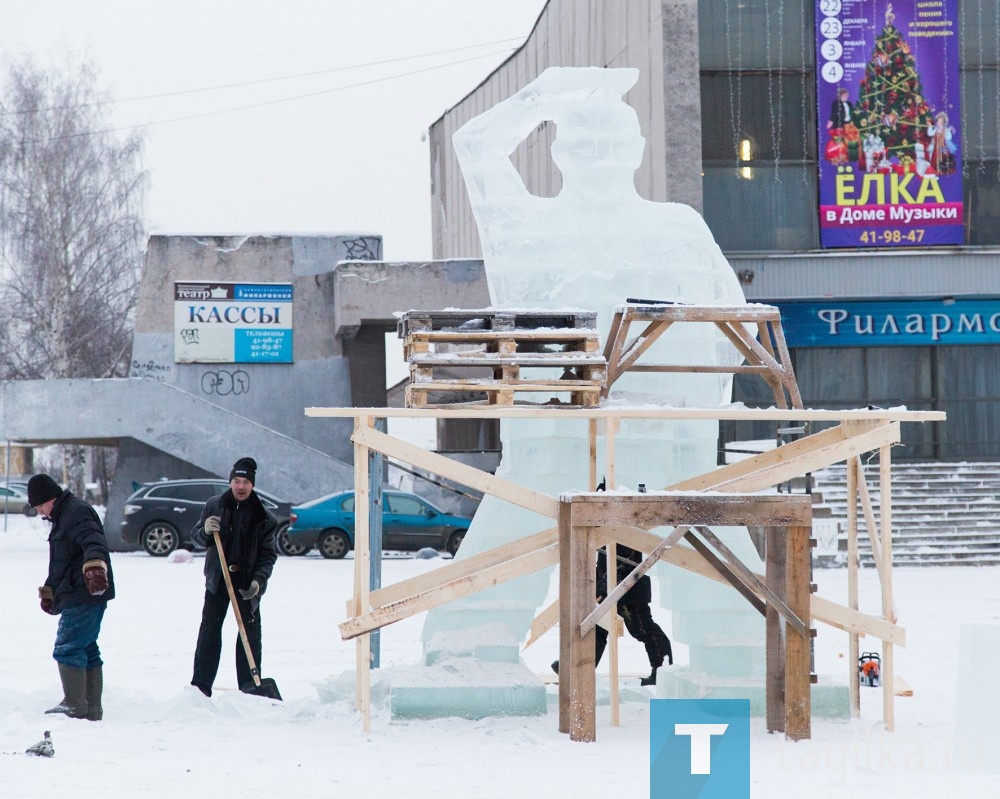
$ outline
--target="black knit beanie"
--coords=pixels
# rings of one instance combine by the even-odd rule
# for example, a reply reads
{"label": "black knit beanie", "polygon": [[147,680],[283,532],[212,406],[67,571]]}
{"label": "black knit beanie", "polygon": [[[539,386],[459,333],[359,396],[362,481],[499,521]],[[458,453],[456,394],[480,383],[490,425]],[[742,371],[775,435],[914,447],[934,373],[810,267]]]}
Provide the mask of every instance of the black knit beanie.
{"label": "black knit beanie", "polygon": [[230,482],[237,477],[241,477],[247,479],[254,485],[256,481],[255,476],[256,475],[257,463],[253,458],[245,457],[236,461],[229,477]]}
{"label": "black knit beanie", "polygon": [[62,493],[62,488],[47,474],[41,473],[30,478],[27,491],[29,504],[33,507],[37,507],[52,499],[58,498]]}

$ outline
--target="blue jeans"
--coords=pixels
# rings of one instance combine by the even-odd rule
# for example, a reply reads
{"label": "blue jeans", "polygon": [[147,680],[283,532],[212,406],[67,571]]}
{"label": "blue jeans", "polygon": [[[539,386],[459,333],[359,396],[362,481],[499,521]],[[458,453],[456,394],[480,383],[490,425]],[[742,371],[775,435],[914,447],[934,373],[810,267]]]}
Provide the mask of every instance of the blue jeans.
{"label": "blue jeans", "polygon": [[107,606],[106,601],[98,604],[87,604],[74,606],[61,611],[53,654],[54,659],[58,662],[75,668],[92,669],[103,665],[97,641],[103,617]]}

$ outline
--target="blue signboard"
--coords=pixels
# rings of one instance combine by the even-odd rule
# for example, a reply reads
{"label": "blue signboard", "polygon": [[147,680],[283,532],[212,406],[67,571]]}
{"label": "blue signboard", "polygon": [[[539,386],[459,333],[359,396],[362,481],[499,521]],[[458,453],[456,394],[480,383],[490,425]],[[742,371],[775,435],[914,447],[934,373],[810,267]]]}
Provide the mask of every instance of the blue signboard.
{"label": "blue signboard", "polygon": [[174,286],[175,361],[179,363],[293,363],[293,284],[275,283],[237,283],[206,281],[179,281]]}
{"label": "blue signboard", "polygon": [[937,300],[845,302],[832,301],[782,304],[781,309],[783,330],[789,347],[847,347],[1000,344],[1000,299],[939,299]]}

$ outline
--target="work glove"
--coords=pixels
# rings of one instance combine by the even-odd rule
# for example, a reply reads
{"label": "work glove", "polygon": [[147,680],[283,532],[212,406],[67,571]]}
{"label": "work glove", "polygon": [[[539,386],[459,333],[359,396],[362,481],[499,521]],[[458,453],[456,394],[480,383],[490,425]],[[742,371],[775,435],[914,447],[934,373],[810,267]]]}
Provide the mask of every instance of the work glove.
{"label": "work glove", "polygon": [[85,583],[88,591],[90,595],[95,596],[101,595],[107,591],[109,587],[109,583],[107,577],[107,564],[103,561],[96,559],[85,562],[83,566],[83,571]]}
{"label": "work glove", "polygon": [[46,584],[38,588],[38,592],[40,600],[40,607],[46,614],[54,615],[54,597],[52,588]]}
{"label": "work glove", "polygon": [[257,580],[252,580],[249,587],[246,589],[239,589],[239,592],[242,598],[247,601],[258,595],[260,588],[259,584]]}
{"label": "work glove", "polygon": [[210,516],[205,519],[203,527],[206,533],[211,536],[217,535],[220,531],[220,517],[216,516]]}

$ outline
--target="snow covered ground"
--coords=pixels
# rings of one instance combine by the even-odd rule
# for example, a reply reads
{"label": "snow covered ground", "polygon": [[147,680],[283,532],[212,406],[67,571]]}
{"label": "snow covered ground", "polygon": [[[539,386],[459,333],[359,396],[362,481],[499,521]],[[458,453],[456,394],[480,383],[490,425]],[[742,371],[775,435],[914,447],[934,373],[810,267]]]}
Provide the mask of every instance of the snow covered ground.
{"label": "snow covered ground", "polygon": [[[648,795],[648,701],[624,703],[621,728],[610,727],[607,706],[598,709],[598,743],[572,743],[558,732],[553,685],[546,717],[392,722],[386,709],[375,710],[370,734],[363,733],[350,696],[330,692],[340,676],[354,667],[354,644],[341,641],[337,631],[351,587],[353,561],[326,561],[317,556],[279,559],[263,607],[264,675],[275,679],[286,701],[279,704],[221,689],[210,701],[188,686],[203,591],[200,556],[182,564],[132,553],[113,556],[119,597],[110,604],[100,641],[105,659],[105,720],[98,724],[42,714],[61,698],[56,666],[50,655],[57,620],[41,613],[35,593],[47,570],[46,522],[11,516],[0,528],[0,798],[240,796],[419,798],[599,797]],[[814,719],[812,741],[793,743],[765,732],[762,719],[752,719],[752,796],[757,797],[981,797],[997,795],[997,736],[977,750],[956,744],[955,711],[959,673],[959,632],[962,621],[1000,623],[1000,570],[995,568],[899,569],[894,572],[896,603],[909,646],[896,650],[897,671],[913,689],[914,696],[896,699],[896,733],[882,732],[880,689],[863,688],[862,719],[846,723]],[[420,659],[420,616],[386,628],[382,635],[382,666],[402,669]],[[843,681],[847,673],[847,635],[821,625],[817,646],[817,672]],[[440,565],[440,560],[399,559],[384,562],[386,584]],[[558,646],[555,631],[524,653],[525,661],[540,674],[547,673]],[[846,571],[817,571],[820,594],[842,602],[846,596]],[[227,621],[225,650],[217,688],[233,688],[235,624]],[[641,647],[627,636],[621,646],[623,672],[640,673],[645,665]],[[20,754],[50,729],[56,754],[51,760]],[[879,599],[874,572],[862,576],[862,609],[876,610]],[[879,642],[862,640],[862,649],[879,649]]]}

